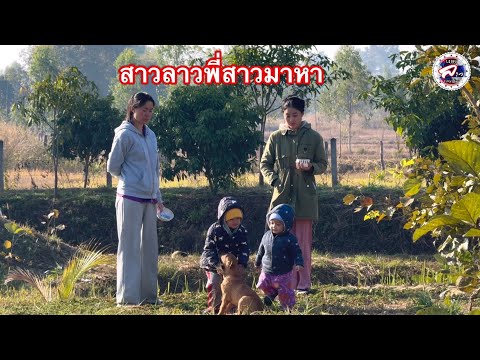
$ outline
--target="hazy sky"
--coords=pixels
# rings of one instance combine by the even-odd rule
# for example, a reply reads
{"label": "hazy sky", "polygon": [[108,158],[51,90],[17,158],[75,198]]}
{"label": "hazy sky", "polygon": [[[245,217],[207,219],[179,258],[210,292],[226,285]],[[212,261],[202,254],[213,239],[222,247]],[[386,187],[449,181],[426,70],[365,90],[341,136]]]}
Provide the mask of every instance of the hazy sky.
{"label": "hazy sky", "polygon": [[29,45],[0,45],[0,73],[4,72],[5,67],[11,64],[12,62],[17,61],[19,62],[19,55],[20,51],[28,46]]}
{"label": "hazy sky", "polygon": [[[28,47],[28,45],[0,45],[0,74],[4,71],[5,67],[16,61],[20,62],[19,55],[21,50]],[[327,54],[326,55],[332,58],[334,57],[336,51],[340,45],[317,45],[318,50],[323,51]],[[412,45],[400,45],[400,50],[411,50],[415,47]],[[369,45],[355,45],[356,48],[362,49]]]}

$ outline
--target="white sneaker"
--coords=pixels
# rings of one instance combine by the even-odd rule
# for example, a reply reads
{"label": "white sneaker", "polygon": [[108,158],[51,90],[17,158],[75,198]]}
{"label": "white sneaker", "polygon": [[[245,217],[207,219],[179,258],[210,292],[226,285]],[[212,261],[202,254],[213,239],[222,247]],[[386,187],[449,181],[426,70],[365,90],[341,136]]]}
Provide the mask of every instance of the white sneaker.
{"label": "white sneaker", "polygon": [[294,291],[296,292],[295,293],[298,295],[305,295],[310,293],[310,289],[298,289]]}

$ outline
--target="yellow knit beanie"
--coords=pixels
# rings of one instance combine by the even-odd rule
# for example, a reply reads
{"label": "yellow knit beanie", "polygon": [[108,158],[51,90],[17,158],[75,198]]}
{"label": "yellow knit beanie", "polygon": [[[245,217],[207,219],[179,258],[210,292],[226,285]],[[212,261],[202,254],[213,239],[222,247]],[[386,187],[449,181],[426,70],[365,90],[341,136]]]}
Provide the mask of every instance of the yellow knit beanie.
{"label": "yellow knit beanie", "polygon": [[228,210],[225,215],[225,221],[228,221],[235,218],[239,218],[243,219],[243,215],[242,211],[238,208],[234,208],[229,210]]}

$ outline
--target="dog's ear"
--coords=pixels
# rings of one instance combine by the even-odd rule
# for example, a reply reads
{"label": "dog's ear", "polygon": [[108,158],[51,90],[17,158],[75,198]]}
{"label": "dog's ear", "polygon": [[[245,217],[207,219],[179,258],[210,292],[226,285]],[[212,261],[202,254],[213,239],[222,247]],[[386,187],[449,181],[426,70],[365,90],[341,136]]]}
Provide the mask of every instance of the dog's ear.
{"label": "dog's ear", "polygon": [[229,265],[227,266],[232,269],[233,268],[238,264],[238,260],[237,260],[236,256],[231,253],[227,253],[225,257],[227,262],[225,263]]}
{"label": "dog's ear", "polygon": [[227,259],[227,254],[225,253],[219,253],[219,257],[222,264],[226,264],[225,263]]}

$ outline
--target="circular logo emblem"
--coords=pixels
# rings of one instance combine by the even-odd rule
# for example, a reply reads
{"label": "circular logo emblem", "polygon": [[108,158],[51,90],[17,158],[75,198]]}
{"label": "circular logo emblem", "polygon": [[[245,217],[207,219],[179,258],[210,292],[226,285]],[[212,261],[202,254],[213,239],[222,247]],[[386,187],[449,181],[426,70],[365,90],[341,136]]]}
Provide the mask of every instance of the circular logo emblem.
{"label": "circular logo emblem", "polygon": [[469,81],[471,74],[470,65],[465,57],[455,52],[448,52],[436,58],[433,65],[432,74],[435,81],[441,88],[451,91],[460,89]]}

